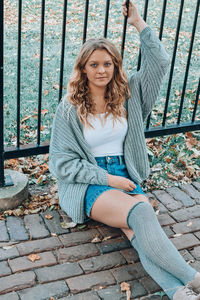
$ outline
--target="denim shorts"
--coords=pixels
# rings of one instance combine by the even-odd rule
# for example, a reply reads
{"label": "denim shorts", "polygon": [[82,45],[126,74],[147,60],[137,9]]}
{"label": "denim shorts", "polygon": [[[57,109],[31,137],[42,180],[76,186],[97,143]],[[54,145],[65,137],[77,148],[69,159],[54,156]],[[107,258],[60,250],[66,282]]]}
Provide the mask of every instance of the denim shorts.
{"label": "denim shorts", "polygon": [[[107,170],[108,174],[125,177],[133,181],[130,177],[127,170],[124,159],[124,158],[123,154],[119,156],[114,156],[94,157],[97,162],[98,166],[106,170]],[[90,216],[90,212],[93,205],[98,196],[104,192],[105,191],[113,189],[122,191],[128,194],[141,194],[145,195],[145,194],[139,185],[135,183],[136,187],[136,188],[131,191],[127,191],[109,186],[105,185],[96,185],[90,184],[87,189],[86,191],[85,198],[85,212],[88,217]]]}

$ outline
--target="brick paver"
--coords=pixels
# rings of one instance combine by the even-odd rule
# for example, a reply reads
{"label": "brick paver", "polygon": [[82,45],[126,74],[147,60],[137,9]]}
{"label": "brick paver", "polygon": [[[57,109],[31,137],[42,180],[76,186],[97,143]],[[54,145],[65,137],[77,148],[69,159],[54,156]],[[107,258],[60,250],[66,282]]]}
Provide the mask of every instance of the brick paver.
{"label": "brick paver", "polygon": [[[61,222],[71,222],[70,218],[61,210],[56,211],[49,211],[32,215],[27,215],[23,218],[11,216],[4,220],[0,220],[0,300],[40,300],[44,299],[79,300],[126,300],[126,293],[121,291],[120,284],[125,281],[130,284],[131,292],[131,299],[142,300],[161,300],[161,296],[157,293],[162,290],[145,271],[141,264],[137,253],[121,230],[104,225],[94,221],[87,222],[84,228],[78,226],[68,229],[62,228]],[[194,182],[190,184],[186,184],[164,190],[151,191],[147,193],[151,200],[158,199],[158,219],[163,229],[187,262],[200,272],[200,182]],[[33,262],[27,257],[31,254],[36,254],[40,257]],[[162,300],[170,300],[165,295]],[[51,215],[51,219],[45,217]]]}
{"label": "brick paver", "polygon": [[4,294],[12,291],[16,291],[22,289],[32,286],[35,284],[35,274],[33,271],[29,271],[27,272],[23,272],[0,278],[0,294]]}
{"label": "brick paver", "polygon": [[21,257],[13,259],[8,261],[10,268],[11,268],[13,273],[16,272],[27,270],[44,266],[48,266],[56,264],[56,259],[52,252],[46,252],[44,253],[39,253],[39,259],[32,261],[26,256]]}

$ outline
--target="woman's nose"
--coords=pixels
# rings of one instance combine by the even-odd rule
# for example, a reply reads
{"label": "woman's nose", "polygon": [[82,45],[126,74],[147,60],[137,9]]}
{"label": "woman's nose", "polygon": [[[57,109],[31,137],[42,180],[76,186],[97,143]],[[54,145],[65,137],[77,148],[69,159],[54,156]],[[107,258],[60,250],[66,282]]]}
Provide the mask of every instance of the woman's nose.
{"label": "woman's nose", "polygon": [[99,73],[104,73],[105,71],[105,70],[104,66],[99,66],[99,71],[98,69]]}

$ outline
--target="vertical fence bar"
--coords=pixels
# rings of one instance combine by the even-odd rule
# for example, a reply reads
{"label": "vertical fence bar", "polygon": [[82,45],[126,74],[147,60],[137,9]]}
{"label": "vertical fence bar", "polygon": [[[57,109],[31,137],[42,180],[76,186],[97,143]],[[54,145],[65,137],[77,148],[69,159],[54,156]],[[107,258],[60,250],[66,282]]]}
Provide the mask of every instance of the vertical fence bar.
{"label": "vertical fence bar", "polygon": [[106,3],[106,12],[105,19],[104,32],[104,36],[106,39],[107,35],[108,23],[109,14],[110,0],[107,0]]}
{"label": "vertical fence bar", "polygon": [[163,29],[164,25],[165,16],[166,10],[167,0],[164,0],[163,3],[162,12],[161,21],[159,35],[159,39],[162,40]]}
{"label": "vertical fence bar", "polygon": [[61,55],[60,72],[60,76],[59,93],[59,101],[61,100],[62,96],[63,77],[64,61],[65,45],[66,29],[66,24],[67,8],[67,0],[64,0],[64,4],[63,17],[62,36],[62,40]]}
{"label": "vertical fence bar", "polygon": [[17,71],[17,148],[21,147],[20,146],[20,109],[21,107],[20,102],[21,94],[20,96],[21,86],[21,32],[22,14],[22,0],[19,0],[18,13],[18,52]]}
{"label": "vertical fence bar", "polygon": [[[124,19],[123,32],[122,41],[121,52],[122,60],[123,58],[124,53],[125,41],[126,35],[127,21],[128,17],[127,15]],[[126,2],[127,12],[129,9],[129,2],[131,1],[127,0]]]}
{"label": "vertical fence bar", "polygon": [[[147,19],[147,15],[148,9],[149,0],[145,0],[145,3],[143,17],[144,21],[148,20]],[[137,71],[139,71],[141,64],[141,49],[139,53],[138,62]]]}
{"label": "vertical fence bar", "polygon": [[4,0],[3,0],[1,1],[0,2],[0,187],[3,187],[5,182],[4,181],[4,133],[3,135],[4,130],[4,126],[3,117],[4,117],[3,112],[3,104],[4,106],[3,97],[4,93],[3,92],[3,54],[4,56],[3,46],[4,38],[3,40],[4,28]]}
{"label": "vertical fence bar", "polygon": [[180,106],[179,111],[177,124],[180,124],[181,117],[183,106],[184,99],[185,93],[187,82],[189,70],[191,57],[192,53],[193,46],[195,34],[197,22],[199,9],[200,1],[198,0],[197,0],[196,9],[194,20],[192,32],[192,35],[190,45],[188,57],[187,62],[185,74],[183,86],[181,97]]}
{"label": "vertical fence bar", "polygon": [[184,4],[184,0],[181,0],[179,12],[178,22],[177,24],[176,35],[175,40],[173,53],[171,66],[170,71],[168,86],[166,98],[165,106],[164,110],[162,126],[165,126],[166,117],[168,108],[170,94],[172,81],[174,68],[176,56],[176,54],[178,42],[180,28],[182,17],[183,8]]}
{"label": "vertical fence bar", "polygon": [[40,49],[40,63],[39,80],[39,86],[38,103],[38,117],[37,134],[37,145],[40,145],[40,141],[41,123],[41,112],[42,94],[42,87],[43,69],[43,62],[44,44],[44,28],[45,10],[45,0],[42,0],[41,15],[41,32]]}
{"label": "vertical fence bar", "polygon": [[[167,0],[164,0],[162,10],[161,20],[160,27],[159,35],[159,39],[162,40],[162,36],[164,24],[165,16],[166,8]],[[147,129],[149,129],[150,126],[151,114],[150,114],[147,119],[146,128]]]}
{"label": "vertical fence bar", "polygon": [[89,4],[89,0],[86,0],[85,12],[84,23],[83,39],[83,43],[85,43],[87,34],[87,30],[88,16]]}
{"label": "vertical fence bar", "polygon": [[200,88],[200,77],[199,80],[197,91],[195,103],[193,112],[192,121],[193,123],[195,120],[196,112],[198,103],[199,103]]}

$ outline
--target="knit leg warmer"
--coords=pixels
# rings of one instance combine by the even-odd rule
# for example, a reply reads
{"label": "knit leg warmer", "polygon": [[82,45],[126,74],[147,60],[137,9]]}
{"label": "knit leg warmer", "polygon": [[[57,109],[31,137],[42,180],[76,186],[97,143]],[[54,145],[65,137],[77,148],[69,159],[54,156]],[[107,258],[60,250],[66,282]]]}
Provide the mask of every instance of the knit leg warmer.
{"label": "knit leg warmer", "polygon": [[161,227],[159,223],[153,208],[150,203],[140,202],[133,206],[130,210],[127,217],[127,223],[129,227],[134,231],[135,235],[135,239],[138,246],[142,251],[146,257],[152,261],[152,262],[172,275],[182,282],[183,286],[193,279],[197,271],[190,266],[186,262],[169,239]]}
{"label": "knit leg warmer", "polygon": [[160,286],[170,299],[173,299],[173,296],[178,289],[183,286],[184,286],[182,282],[172,275],[150,260],[139,247],[135,238],[131,239],[131,243],[133,246],[137,251],[139,255],[140,260],[143,266],[146,271],[159,286]]}

